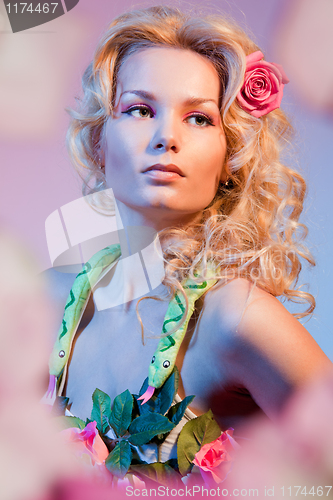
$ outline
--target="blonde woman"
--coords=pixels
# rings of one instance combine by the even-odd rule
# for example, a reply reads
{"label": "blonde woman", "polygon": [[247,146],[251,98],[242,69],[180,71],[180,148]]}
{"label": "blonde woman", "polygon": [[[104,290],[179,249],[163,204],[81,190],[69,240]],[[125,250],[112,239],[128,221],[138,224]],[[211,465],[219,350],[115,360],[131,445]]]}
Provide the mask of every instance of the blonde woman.
{"label": "blonde woman", "polygon": [[[302,176],[281,162],[280,155],[291,136],[290,124],[279,106],[287,79],[281,66],[266,62],[257,45],[236,25],[217,16],[197,19],[167,7],[153,7],[128,13],[113,21],[99,43],[92,62],[83,76],[84,95],[77,110],[71,112],[72,120],[68,135],[68,145],[72,160],[84,180],[84,194],[96,193],[95,206],[112,215],[112,204],[105,189],[112,188],[118,216],[124,228],[120,235],[122,258],[128,261],[125,267],[118,264],[94,286],[93,295],[82,313],[82,318],[63,377],[63,394],[69,398],[72,414],[84,419],[90,415],[92,394],[96,387],[113,397],[127,389],[138,394],[161,336],[163,321],[170,301],[175,292],[183,293],[185,279],[204,280],[208,270],[217,282],[197,302],[175,361],[180,373],[179,396],[196,395],[190,406],[192,416],[198,416],[211,409],[221,428],[234,427],[256,412],[263,412],[274,420],[291,393],[332,364],[299,321],[286,310],[277,297],[307,302],[308,306],[297,318],[311,314],[315,306],[314,297],[295,288],[302,260],[313,264],[312,257],[302,243],[306,228],[299,222],[306,186]],[[153,242],[157,233],[163,250],[163,260],[156,247],[146,264],[148,275],[165,275],[161,284],[138,299],[141,277],[135,256]],[[54,287],[65,303],[74,277],[53,272]]]}

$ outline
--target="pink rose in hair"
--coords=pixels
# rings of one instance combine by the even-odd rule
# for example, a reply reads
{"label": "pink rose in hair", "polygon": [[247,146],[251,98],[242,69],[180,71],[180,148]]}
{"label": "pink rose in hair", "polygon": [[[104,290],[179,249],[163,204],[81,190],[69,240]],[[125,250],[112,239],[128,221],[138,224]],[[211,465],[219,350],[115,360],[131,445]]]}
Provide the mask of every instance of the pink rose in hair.
{"label": "pink rose in hair", "polygon": [[237,96],[238,102],[241,108],[250,114],[255,117],[260,117],[280,107],[283,94],[283,88],[289,81],[283,70],[282,66],[274,63],[270,63],[262,60],[263,56],[262,52],[256,51],[246,57],[246,68],[243,85]]}
{"label": "pink rose in hair", "polygon": [[214,441],[203,446],[195,456],[193,463],[200,468],[201,475],[204,480],[209,486],[213,486],[213,483],[219,483],[223,482],[231,469],[235,451],[239,446],[232,436],[234,430],[230,428],[226,431],[222,433],[220,437]]}

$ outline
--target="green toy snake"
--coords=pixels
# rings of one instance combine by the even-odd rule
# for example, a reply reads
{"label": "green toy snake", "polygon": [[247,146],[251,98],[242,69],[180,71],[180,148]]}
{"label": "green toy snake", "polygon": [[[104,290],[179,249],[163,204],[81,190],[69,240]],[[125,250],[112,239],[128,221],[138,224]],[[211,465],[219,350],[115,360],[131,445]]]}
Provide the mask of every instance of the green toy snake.
{"label": "green toy snake", "polygon": [[[46,399],[53,399],[57,383],[63,373],[68,361],[73,340],[93,287],[106,273],[114,262],[121,256],[120,245],[112,245],[98,252],[83,266],[83,270],[77,275],[66,303],[63,320],[49,361],[50,377],[48,390],[46,394]],[[193,313],[197,299],[216,283],[217,279],[208,279],[200,283],[188,279],[182,284],[188,299],[188,310],[185,319],[180,328],[169,335],[165,335],[173,328],[174,324],[182,320],[186,310],[186,302],[184,296],[177,291],[169,304],[164,321],[162,332],[163,336],[159,342],[157,349],[150,363],[148,381],[149,385],[147,390],[140,398],[143,404],[151,398],[155,389],[161,387],[173,370],[178,352],[186,332],[189,321]],[[216,274],[216,270],[208,266],[208,274]]]}

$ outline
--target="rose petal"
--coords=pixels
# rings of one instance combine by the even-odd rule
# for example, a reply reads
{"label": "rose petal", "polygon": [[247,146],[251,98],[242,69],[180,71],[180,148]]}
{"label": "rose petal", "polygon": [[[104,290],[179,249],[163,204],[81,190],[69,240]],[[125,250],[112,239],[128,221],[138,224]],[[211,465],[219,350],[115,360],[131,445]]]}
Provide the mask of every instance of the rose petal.
{"label": "rose petal", "polygon": [[268,75],[269,74],[274,74],[277,78],[280,84],[281,83],[282,83],[283,76],[279,69],[275,64],[266,62],[267,61],[260,61],[259,63],[255,63],[251,64],[246,67],[246,74],[249,72],[256,70],[266,71]]}
{"label": "rose petal", "polygon": [[274,91],[278,91],[279,88],[281,84],[280,80],[278,78],[275,73],[269,71],[264,69],[259,69],[261,70],[253,70],[255,71],[251,72],[251,75],[250,79],[246,74],[245,83],[245,84],[249,84],[253,85],[256,81],[260,81],[270,87],[274,89]]}
{"label": "rose petal", "polygon": [[250,112],[251,115],[258,118],[269,113],[270,112],[278,108],[279,106],[280,105],[276,105],[276,100],[275,102],[266,107],[259,108]]}
{"label": "rose petal", "polygon": [[86,426],[81,432],[79,435],[81,440],[85,442],[86,442],[86,446],[92,451],[92,450],[94,443],[95,438],[98,433],[97,429],[96,428],[97,424],[96,421],[93,421],[86,425]]}
{"label": "rose petal", "polygon": [[98,434],[95,439],[94,445],[93,450],[94,448],[94,455],[99,463],[103,463],[109,455],[109,451],[107,447],[102,439]]}
{"label": "rose petal", "polygon": [[222,462],[231,460],[232,458],[228,451],[233,452],[236,447],[236,443],[232,437],[232,429],[228,432],[221,433],[221,436],[214,441],[210,443],[206,444],[196,453],[193,463],[198,466],[205,469],[209,469],[217,466]]}
{"label": "rose petal", "polygon": [[61,433],[71,445],[75,449],[75,453],[79,458],[83,455],[87,455],[91,458],[92,464],[102,464],[109,454],[107,447],[99,435],[96,426],[95,420],[86,426],[83,430],[76,428],[68,428],[61,432]]}
{"label": "rose petal", "polygon": [[270,63],[278,69],[281,74],[282,78],[282,83],[285,84],[289,83],[290,81],[286,75],[282,66],[276,63]]}
{"label": "rose petal", "polygon": [[212,473],[214,480],[218,483],[224,481],[229,473],[232,469],[233,468],[233,464],[232,460],[227,462],[223,462],[216,468],[212,471]]}
{"label": "rose petal", "polygon": [[243,96],[241,90],[237,95],[237,99],[241,108],[250,113],[251,110],[255,110],[257,107],[256,103],[255,103],[252,105],[249,101],[245,100]]}
{"label": "rose petal", "polygon": [[256,96],[256,94],[269,93],[270,96],[271,86],[271,85],[263,80],[256,79],[258,80],[247,82],[244,89],[245,96],[246,95],[250,97],[251,96]]}
{"label": "rose petal", "polygon": [[[234,429],[232,428],[230,428],[222,434],[222,438],[224,443],[227,447],[227,451],[229,452],[233,450],[237,450],[241,449],[241,446],[237,443],[233,437],[233,433]],[[229,446],[230,444],[230,448]]]}
{"label": "rose petal", "polygon": [[244,83],[242,88],[237,95],[237,99],[241,107],[251,115],[255,117],[260,117],[279,107],[282,99],[284,84],[289,81],[283,70],[282,66],[276,64],[261,60],[263,56],[261,52],[258,51],[246,57],[247,64],[244,79]]}
{"label": "rose petal", "polygon": [[246,57],[246,66],[249,67],[247,66],[253,62],[256,62],[262,60],[264,56],[262,52],[261,51],[257,51],[252,53],[247,56]]}

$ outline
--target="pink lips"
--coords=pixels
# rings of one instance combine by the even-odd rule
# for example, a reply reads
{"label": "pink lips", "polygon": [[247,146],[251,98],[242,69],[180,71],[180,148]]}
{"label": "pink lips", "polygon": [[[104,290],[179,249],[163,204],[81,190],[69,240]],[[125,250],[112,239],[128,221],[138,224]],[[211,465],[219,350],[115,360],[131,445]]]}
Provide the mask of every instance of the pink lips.
{"label": "pink lips", "polygon": [[163,165],[160,163],[156,163],[156,165],[153,165],[145,170],[144,169],[144,173],[149,172],[164,172],[167,174],[176,174],[181,177],[185,177],[183,173],[177,165],[173,165],[172,163],[169,165]]}

